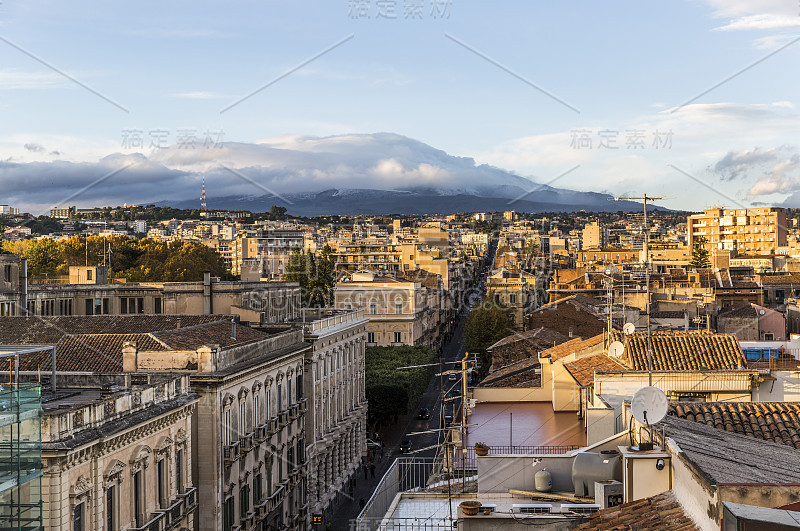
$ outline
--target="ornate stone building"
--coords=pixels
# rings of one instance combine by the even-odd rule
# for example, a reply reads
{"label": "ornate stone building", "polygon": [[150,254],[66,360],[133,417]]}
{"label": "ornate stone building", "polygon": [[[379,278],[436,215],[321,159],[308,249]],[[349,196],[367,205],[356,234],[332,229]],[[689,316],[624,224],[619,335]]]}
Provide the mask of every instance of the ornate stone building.
{"label": "ornate stone building", "polygon": [[198,501],[197,491],[192,482],[192,420],[198,396],[189,392],[189,376],[177,376],[102,374],[59,374],[58,393],[43,392],[42,449],[44,472],[42,483],[43,499],[43,521],[45,529],[79,531],[100,530],[193,529]]}
{"label": "ornate stone building", "polygon": [[308,501],[312,514],[324,514],[339,493],[347,493],[350,480],[357,470],[366,451],[366,439],[365,354],[366,327],[368,322],[363,310],[304,309],[305,339],[313,345],[305,359],[305,385],[311,392],[313,403],[306,415],[306,441],[309,457]]}

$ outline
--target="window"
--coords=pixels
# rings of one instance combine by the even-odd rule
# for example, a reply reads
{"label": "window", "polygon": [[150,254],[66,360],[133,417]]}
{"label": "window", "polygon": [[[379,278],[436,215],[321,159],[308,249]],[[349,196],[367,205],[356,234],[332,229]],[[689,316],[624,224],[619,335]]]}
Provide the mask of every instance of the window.
{"label": "window", "polygon": [[154,314],[161,314],[163,313],[162,306],[162,298],[160,297],[155,297],[154,300]]}
{"label": "window", "polygon": [[395,303],[395,314],[402,314],[403,312],[403,304],[401,303]]}
{"label": "window", "polygon": [[162,459],[157,462],[157,491],[159,508],[164,508],[168,505],[168,501],[166,498],[166,484],[165,486],[166,478],[165,461],[166,460]]}
{"label": "window", "polygon": [[377,305],[373,303],[372,302],[369,306],[370,310],[370,314],[377,314]]}
{"label": "window", "polygon": [[176,489],[178,494],[183,494],[182,469],[183,464],[182,461],[182,452],[184,451],[180,450],[176,450],[175,457],[175,463],[176,471],[175,469]]}
{"label": "window", "polygon": [[775,340],[774,339],[774,334],[772,333],[765,333],[764,336],[764,340],[769,341]]}
{"label": "window", "polygon": [[271,415],[271,408],[270,410],[271,402],[271,391],[268,387],[265,392],[265,414],[268,420]]}
{"label": "window", "polygon": [[107,488],[106,495],[106,531],[115,531],[116,527],[115,522],[116,517],[115,510],[116,509],[115,502],[115,487],[113,485]]}
{"label": "window", "polygon": [[136,527],[140,527],[144,524],[143,498],[142,472],[140,471],[134,473],[132,489],[133,487],[134,514],[136,525]]}
{"label": "window", "polygon": [[231,414],[230,409],[225,409],[223,417],[223,425],[222,430],[223,434],[223,445],[228,447],[231,443]]}
{"label": "window", "polygon": [[4,268],[4,281],[10,283],[12,280],[12,269],[11,265],[5,265]]}
{"label": "window", "polygon": [[292,401],[292,383],[291,379],[287,378],[287,405],[291,407]]}
{"label": "window", "polygon": [[246,403],[244,399],[240,401],[239,421],[240,431],[240,435],[243,436],[248,433],[247,429],[246,408]]}
{"label": "window", "polygon": [[514,294],[510,294],[509,297],[509,301],[511,304],[515,304],[516,302],[516,295]]}
{"label": "window", "polygon": [[296,378],[296,398],[298,401],[302,399],[304,395],[303,379],[303,375],[299,374]]}
{"label": "window", "polygon": [[92,271],[91,269],[87,269],[87,277],[86,275],[87,280],[92,280]]}
{"label": "window", "polygon": [[249,494],[250,486],[245,484],[240,490],[240,516],[242,519],[246,518],[249,511]]}
{"label": "window", "polygon": [[291,472],[294,468],[295,464],[294,463],[294,447],[289,447],[287,451],[287,472]]}
{"label": "window", "polygon": [[305,459],[304,452],[304,444],[302,440],[298,440],[296,447],[297,455],[297,460],[298,466],[304,463]]}
{"label": "window", "polygon": [[258,474],[254,476],[253,483],[253,504],[256,505],[262,501],[263,495],[262,487],[263,483],[263,478],[262,474]]}
{"label": "window", "polygon": [[368,332],[367,335],[367,342],[370,343],[375,343],[375,332]]}
{"label": "window", "polygon": [[234,522],[234,499],[231,495],[230,497],[226,498],[224,503],[223,510],[223,531],[229,531],[233,528]]}
{"label": "window", "polygon": [[272,472],[271,468],[267,468],[267,496],[271,496],[272,494]]}
{"label": "window", "polygon": [[402,341],[402,332],[394,332],[394,343],[401,343]]}
{"label": "window", "polygon": [[73,531],[85,531],[84,522],[84,503],[79,503],[81,504],[76,504],[73,510]]}
{"label": "window", "polygon": [[278,384],[277,387],[277,406],[278,412],[282,411],[282,384]]}
{"label": "window", "polygon": [[256,393],[254,393],[253,400],[254,401],[253,406],[253,422],[255,428],[261,424],[260,405],[260,396]]}

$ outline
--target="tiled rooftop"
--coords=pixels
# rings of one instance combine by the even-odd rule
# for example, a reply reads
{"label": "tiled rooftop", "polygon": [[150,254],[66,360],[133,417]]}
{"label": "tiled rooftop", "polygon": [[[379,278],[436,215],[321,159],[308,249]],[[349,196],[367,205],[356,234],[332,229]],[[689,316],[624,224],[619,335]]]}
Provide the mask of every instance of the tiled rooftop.
{"label": "tiled rooftop", "polygon": [[575,361],[564,364],[564,367],[581,386],[587,386],[593,384],[595,372],[614,371],[625,370],[625,366],[605,354],[596,354],[581,358]]}
{"label": "tiled rooftop", "polygon": [[569,336],[570,331],[574,337],[589,338],[602,332],[606,327],[606,321],[596,310],[606,305],[602,301],[581,295],[574,295],[543,306],[535,311],[527,315],[529,329],[543,328],[557,332],[564,336]]}
{"label": "tiled rooftop", "polygon": [[538,358],[531,358],[521,360],[507,365],[496,370],[493,363],[491,372],[481,381],[480,386],[485,387],[541,387],[541,374],[536,372],[540,365]]}
{"label": "tiled rooftop", "polygon": [[584,340],[577,338],[557,346],[553,347],[542,352],[542,357],[549,357],[551,361],[555,361],[561,358],[575,353],[601,344],[605,338],[604,334],[599,334],[595,336]]}
{"label": "tiled rooftop", "polygon": [[794,447],[800,449],[800,403],[794,402],[672,402],[669,408],[669,414],[681,418],[708,425],[720,429]]}
{"label": "tiled rooftop", "polygon": [[[270,335],[244,326],[237,325],[236,339],[232,339],[232,327],[229,316],[217,315],[185,316],[87,316],[65,317],[0,317],[0,343],[15,344],[43,344],[56,346],[58,370],[84,372],[119,372],[123,369],[122,349],[124,342],[135,342],[140,351],[194,350],[201,346],[214,344],[224,347],[252,342]],[[50,370],[53,364],[50,352],[44,352],[20,357],[20,371]],[[180,318],[181,328],[176,328]]]}
{"label": "tiled rooftop", "polygon": [[585,530],[610,531],[624,530],[677,531],[686,531],[699,529],[684,512],[671,490],[653,497],[641,499],[614,507],[601,510],[592,515],[589,521],[581,525],[576,529]]}
{"label": "tiled rooftop", "polygon": [[[652,333],[652,350],[653,370],[664,371],[697,370],[718,370],[744,368],[746,364],[738,340],[734,334],[713,334],[705,332],[683,331],[660,331]],[[634,370],[648,370],[647,339],[647,332],[636,332],[629,336],[615,330],[612,334],[613,340],[622,342],[625,346],[625,357]]]}

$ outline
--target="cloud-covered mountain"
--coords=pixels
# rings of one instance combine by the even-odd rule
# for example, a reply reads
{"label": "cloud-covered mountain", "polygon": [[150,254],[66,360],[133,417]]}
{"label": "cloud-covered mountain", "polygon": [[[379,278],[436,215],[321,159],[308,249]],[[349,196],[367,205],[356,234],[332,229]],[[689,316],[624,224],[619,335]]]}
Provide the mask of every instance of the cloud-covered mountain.
{"label": "cloud-covered mountain", "polygon": [[47,209],[52,205],[75,204],[82,206],[128,203],[153,203],[187,207],[198,207],[201,178],[205,177],[209,208],[265,210],[272,204],[286,205],[291,213],[299,215],[373,213],[438,213],[460,211],[493,211],[514,209],[519,211],[620,210],[639,209],[634,203],[609,203],[607,195],[553,188],[488,165],[479,165],[471,158],[453,156],[416,140],[390,133],[324,137],[286,136],[250,143],[184,144],[153,150],[147,156],[140,153],[115,153],[93,163],[64,161],[43,150],[32,151],[44,154],[42,161],[16,162],[12,159],[0,162],[0,179],[3,183],[5,202]]}

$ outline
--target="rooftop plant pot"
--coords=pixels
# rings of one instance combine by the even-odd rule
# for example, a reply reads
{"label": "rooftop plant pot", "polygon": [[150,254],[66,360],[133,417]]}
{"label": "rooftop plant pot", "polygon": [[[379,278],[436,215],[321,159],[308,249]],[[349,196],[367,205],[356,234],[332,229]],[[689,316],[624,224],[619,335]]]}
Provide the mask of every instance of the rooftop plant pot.
{"label": "rooftop plant pot", "polygon": [[464,501],[460,503],[460,507],[465,515],[472,516],[477,515],[482,505],[481,501],[468,500],[470,501]]}

